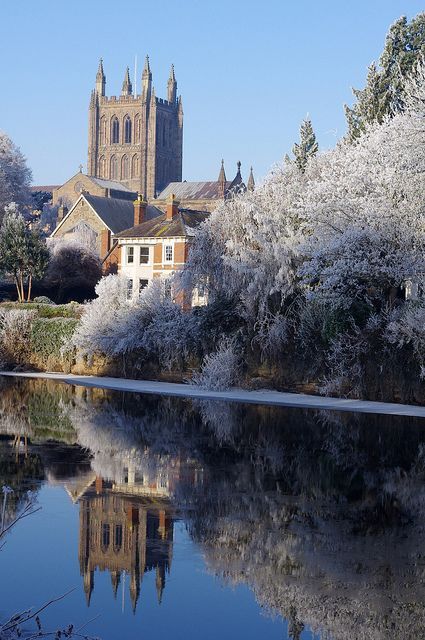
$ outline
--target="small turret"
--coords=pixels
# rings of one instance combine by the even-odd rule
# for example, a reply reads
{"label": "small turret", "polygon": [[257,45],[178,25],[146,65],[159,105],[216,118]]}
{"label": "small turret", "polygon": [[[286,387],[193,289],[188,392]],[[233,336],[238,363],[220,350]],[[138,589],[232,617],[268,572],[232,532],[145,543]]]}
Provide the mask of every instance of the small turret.
{"label": "small turret", "polygon": [[132,84],[130,78],[129,71],[129,67],[127,67],[126,70],[124,80],[122,86],[122,90],[121,95],[123,96],[127,96],[132,95]]}
{"label": "small turret", "polygon": [[150,100],[150,96],[152,87],[152,74],[150,69],[149,60],[149,56],[146,56],[145,64],[142,75],[142,100],[147,102]]}
{"label": "small turret", "polygon": [[250,172],[247,184],[247,190],[252,192],[255,188],[255,182],[253,174],[253,169],[251,165]]}
{"label": "small turret", "polygon": [[177,84],[174,71],[174,66],[172,63],[171,67],[170,74],[167,85],[167,97],[168,101],[172,104],[176,104],[177,94]]}
{"label": "small turret", "polygon": [[98,70],[96,76],[96,93],[101,96],[105,96],[106,78],[103,68],[103,60],[104,59],[100,58]]}

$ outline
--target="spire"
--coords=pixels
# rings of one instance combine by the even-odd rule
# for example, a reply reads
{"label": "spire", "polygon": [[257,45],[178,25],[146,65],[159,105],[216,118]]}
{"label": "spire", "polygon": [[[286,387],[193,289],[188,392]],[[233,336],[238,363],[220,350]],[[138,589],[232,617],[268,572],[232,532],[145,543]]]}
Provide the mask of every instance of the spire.
{"label": "spire", "polygon": [[240,168],[241,170],[241,163],[239,160],[237,163],[237,172],[235,177],[226,192],[226,197],[234,195],[246,190],[246,188],[243,183]]}
{"label": "spire", "polygon": [[222,159],[221,162],[221,167],[218,179],[218,182],[222,183],[224,182],[225,184],[226,181],[226,177],[224,165],[224,159]]}
{"label": "spire", "polygon": [[254,191],[255,187],[255,182],[253,174],[253,169],[251,165],[247,186],[247,190],[250,191]]}
{"label": "spire", "polygon": [[176,103],[177,93],[177,84],[174,71],[174,65],[172,64],[171,66],[170,73],[167,85],[167,96],[168,102],[174,104]]}
{"label": "spire", "polygon": [[157,566],[156,569],[156,587],[158,602],[160,605],[162,601],[162,597],[165,585],[165,571],[163,566]]}
{"label": "spire", "polygon": [[98,69],[96,76],[96,91],[98,95],[103,96],[105,95],[106,77],[104,73],[103,66],[103,60],[104,59],[100,58]]}
{"label": "spire", "polygon": [[132,84],[130,79],[129,68],[128,66],[126,69],[124,80],[122,86],[122,90],[121,95],[123,96],[132,94]]}
{"label": "spire", "polygon": [[148,102],[150,98],[150,96],[152,85],[152,74],[150,68],[149,61],[149,57],[147,54],[145,61],[145,63],[142,75],[142,100]]}
{"label": "spire", "polygon": [[221,167],[218,179],[218,186],[219,196],[223,199],[226,191],[226,187],[227,181],[224,166],[224,159],[222,159],[221,163]]}

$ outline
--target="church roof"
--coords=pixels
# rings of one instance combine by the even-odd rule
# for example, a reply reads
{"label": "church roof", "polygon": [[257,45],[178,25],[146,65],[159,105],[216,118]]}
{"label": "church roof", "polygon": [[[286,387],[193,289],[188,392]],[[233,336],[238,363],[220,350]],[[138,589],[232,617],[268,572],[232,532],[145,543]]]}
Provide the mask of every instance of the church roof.
{"label": "church roof", "polygon": [[177,214],[170,220],[166,220],[166,214],[162,213],[158,216],[147,220],[141,224],[134,226],[119,233],[115,234],[115,238],[145,238],[150,237],[159,238],[163,238],[193,236],[196,227],[207,219],[209,213],[202,211],[196,211],[185,209],[179,209]]}
{"label": "church roof", "polygon": [[[204,182],[172,182],[157,196],[156,200],[166,200],[173,194],[177,200],[211,200],[223,198],[220,191],[220,182],[216,181]],[[226,189],[230,187],[231,182],[226,181]]]}
{"label": "church roof", "polygon": [[[87,194],[83,196],[109,229],[115,234],[130,227],[134,221],[134,206],[132,201],[115,198],[108,198]],[[162,212],[154,206],[148,205],[146,211],[146,217],[149,220],[162,214]]]}
{"label": "church roof", "polygon": [[103,188],[108,189],[112,189],[118,191],[123,191],[127,192],[134,193],[133,191],[129,189],[121,183],[117,181],[110,180],[91,176],[86,176],[91,180]]}

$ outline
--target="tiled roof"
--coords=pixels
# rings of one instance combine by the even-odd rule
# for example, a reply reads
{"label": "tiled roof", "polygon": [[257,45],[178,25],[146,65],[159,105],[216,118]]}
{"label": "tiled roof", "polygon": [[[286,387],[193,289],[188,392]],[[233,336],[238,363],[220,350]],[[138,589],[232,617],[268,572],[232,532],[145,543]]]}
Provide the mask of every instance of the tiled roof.
{"label": "tiled roof", "polygon": [[209,213],[202,211],[194,211],[186,209],[179,209],[178,214],[174,216],[172,220],[166,220],[166,214],[162,213],[154,218],[147,220],[141,224],[130,228],[115,234],[116,238],[146,238],[150,237],[159,238],[192,236],[196,227],[207,219]]}
{"label": "tiled roof", "polygon": [[[157,200],[165,200],[172,194],[174,194],[177,200],[212,200],[220,198],[220,184],[218,181],[206,182],[188,182],[172,182],[157,196]],[[231,182],[226,182],[226,189],[230,187]]]}
{"label": "tiled roof", "polygon": [[[83,196],[96,212],[113,234],[117,234],[124,229],[128,229],[134,223],[134,206],[132,201],[115,198],[108,198],[87,194]],[[146,214],[147,220],[158,217],[163,212],[153,206],[148,204]]]}

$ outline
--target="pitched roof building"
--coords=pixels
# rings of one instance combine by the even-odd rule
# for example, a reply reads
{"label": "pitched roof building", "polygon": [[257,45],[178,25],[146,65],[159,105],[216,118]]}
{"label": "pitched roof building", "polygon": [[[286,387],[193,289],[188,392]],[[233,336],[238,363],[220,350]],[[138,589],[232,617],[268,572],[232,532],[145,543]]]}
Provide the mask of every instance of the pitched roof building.
{"label": "pitched roof building", "polygon": [[247,186],[243,181],[241,173],[241,163],[237,162],[237,172],[233,180],[227,181],[224,165],[224,160],[222,160],[219,175],[217,181],[195,182],[171,182],[152,202],[156,206],[164,210],[169,197],[173,194],[183,208],[206,211],[212,212],[221,202],[234,195],[247,189],[253,190],[255,185],[252,169],[252,166]]}

